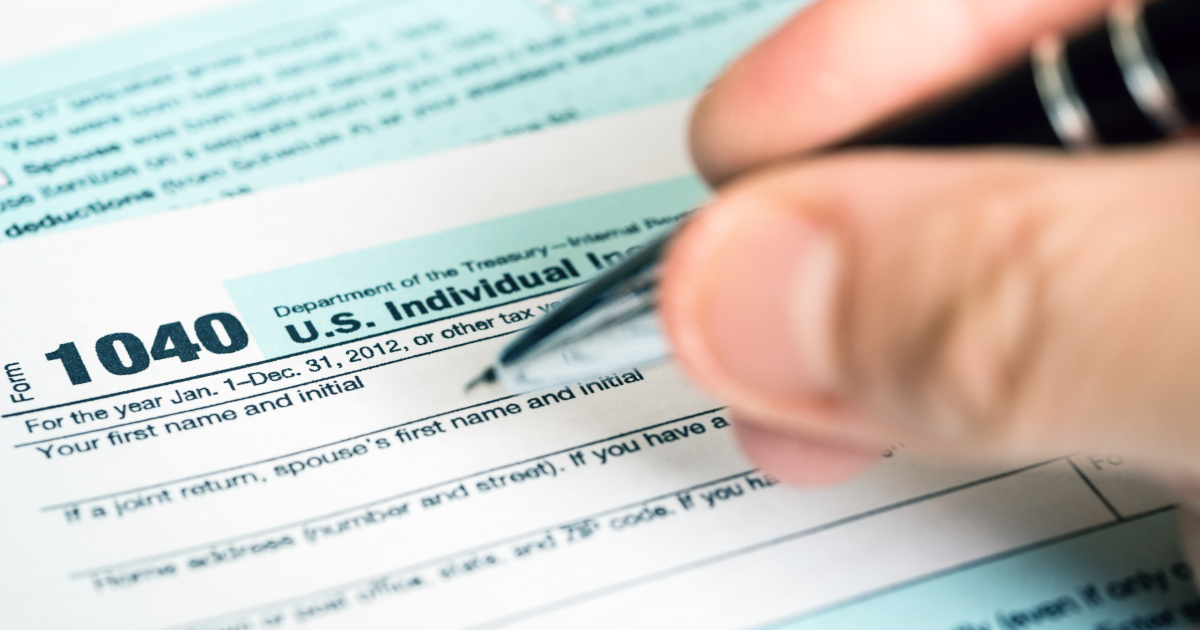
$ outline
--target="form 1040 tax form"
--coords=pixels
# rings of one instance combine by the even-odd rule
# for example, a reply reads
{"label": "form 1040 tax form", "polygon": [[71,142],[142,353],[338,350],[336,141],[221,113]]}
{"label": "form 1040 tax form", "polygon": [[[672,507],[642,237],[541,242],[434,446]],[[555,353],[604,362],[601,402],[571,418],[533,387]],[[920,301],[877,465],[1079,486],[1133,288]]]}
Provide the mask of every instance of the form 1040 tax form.
{"label": "form 1040 tax form", "polygon": [[893,445],[868,475],[838,487],[808,491],[785,487],[744,461],[729,436],[729,412],[694,389],[672,365],[646,366],[525,395],[463,391],[463,383],[517,332],[556,307],[569,292],[683,219],[709,194],[690,168],[683,136],[692,97],[738,52],[805,4],[794,0],[533,0],[286,3],[270,0],[242,4],[0,67],[0,367],[0,496],[4,503],[0,619],[7,628],[511,627],[1087,628],[1162,621],[1185,626],[1200,612],[1175,539],[1171,501],[1132,478],[1118,453],[1082,453],[1006,466],[938,464]]}

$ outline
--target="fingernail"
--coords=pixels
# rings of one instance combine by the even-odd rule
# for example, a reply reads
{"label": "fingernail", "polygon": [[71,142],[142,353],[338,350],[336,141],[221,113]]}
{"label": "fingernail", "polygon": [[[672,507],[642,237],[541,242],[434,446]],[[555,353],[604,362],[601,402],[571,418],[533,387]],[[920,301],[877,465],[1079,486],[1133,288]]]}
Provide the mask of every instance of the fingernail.
{"label": "fingernail", "polygon": [[712,229],[725,232],[705,239],[713,248],[701,270],[695,311],[714,363],[736,386],[773,397],[793,398],[833,392],[838,386],[835,329],[841,267],[840,247],[831,233],[794,212],[764,208],[738,208]]}

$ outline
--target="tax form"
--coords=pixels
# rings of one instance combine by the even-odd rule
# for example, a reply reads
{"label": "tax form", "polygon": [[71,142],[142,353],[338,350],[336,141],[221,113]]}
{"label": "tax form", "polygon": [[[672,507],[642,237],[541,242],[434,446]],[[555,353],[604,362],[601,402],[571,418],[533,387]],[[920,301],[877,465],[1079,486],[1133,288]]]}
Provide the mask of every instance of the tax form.
{"label": "tax form", "polygon": [[745,462],[730,439],[728,412],[696,390],[672,365],[648,366],[526,395],[463,391],[463,382],[517,331],[555,307],[570,291],[684,218],[708,193],[691,169],[683,138],[691,98],[730,58],[804,3],[789,1],[512,0],[381,2],[257,2],[0,69],[0,118],[0,265],[7,277],[0,287],[0,498],[3,502],[0,623],[21,628],[544,628],[581,627],[1006,628],[1180,627],[1200,617],[1189,568],[1176,547],[1170,501],[1129,476],[1119,453],[1082,453],[1015,466],[938,464],[893,445],[866,476],[835,488],[789,489]]}

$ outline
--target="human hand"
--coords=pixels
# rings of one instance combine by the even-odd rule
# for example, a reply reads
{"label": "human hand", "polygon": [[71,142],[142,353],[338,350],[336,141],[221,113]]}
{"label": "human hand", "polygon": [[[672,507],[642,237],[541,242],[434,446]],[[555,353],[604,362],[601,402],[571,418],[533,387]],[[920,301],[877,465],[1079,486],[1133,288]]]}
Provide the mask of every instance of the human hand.
{"label": "human hand", "polygon": [[[896,440],[924,452],[965,459],[1020,459],[1088,450],[1115,451],[1200,507],[1200,147],[1189,141],[1082,156],[1042,150],[855,151],[805,159],[802,152],[835,141],[1025,55],[1039,34],[1089,27],[1102,17],[1108,0],[825,0],[812,6],[735,63],[701,99],[692,124],[693,155],[702,173],[720,188],[714,202],[685,227],[669,251],[663,278],[662,313],[679,361],[703,387],[731,406],[741,447],[763,470],[792,483],[817,484],[841,480],[869,467]],[[1200,551],[1200,521],[1185,512],[1184,531],[1194,553]]]}

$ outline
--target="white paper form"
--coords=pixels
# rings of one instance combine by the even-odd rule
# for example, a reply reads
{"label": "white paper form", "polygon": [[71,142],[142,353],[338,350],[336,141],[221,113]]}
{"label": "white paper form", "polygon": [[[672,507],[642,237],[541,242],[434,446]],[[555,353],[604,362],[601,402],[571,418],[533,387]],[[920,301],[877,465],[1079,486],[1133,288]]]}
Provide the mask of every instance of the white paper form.
{"label": "white paper form", "polygon": [[[529,396],[463,395],[462,382],[509,337],[593,270],[690,208],[705,193],[689,175],[681,141],[686,102],[205,206],[15,244],[0,252],[4,265],[32,270],[4,286],[0,318],[5,322],[4,361],[30,402],[5,401],[3,473],[6,522],[5,575],[6,616],[21,625],[45,627],[275,627],[409,624],[418,627],[609,625],[739,627],[769,622],[1010,550],[1116,521],[1163,504],[1117,505],[1088,485],[1104,482],[1103,472],[1081,475],[1067,458],[1016,469],[939,467],[912,458],[900,447],[866,477],[841,488],[805,492],[780,487],[745,463],[729,440],[724,412],[689,387],[671,367],[654,367]],[[485,279],[497,296],[456,305],[448,292],[486,296]],[[88,382],[71,385],[70,363],[84,368]],[[326,209],[341,201],[336,221]]]}
{"label": "white paper form", "polygon": [[461,389],[510,337],[572,289],[681,217],[706,195],[690,170],[682,139],[689,102],[674,101],[506,139],[183,209],[18,239],[0,249],[0,264],[10,275],[0,287],[0,391],[1,619],[4,627],[191,628],[389,627],[857,627],[1086,627],[1169,611],[1179,625],[1197,610],[1186,569],[1172,543],[1166,501],[1126,478],[1116,454],[1084,454],[1016,467],[951,467],[922,462],[897,444],[866,477],[837,488],[803,491],[781,487],[742,459],[729,438],[725,411],[691,388],[671,366],[653,366],[524,396]]}

